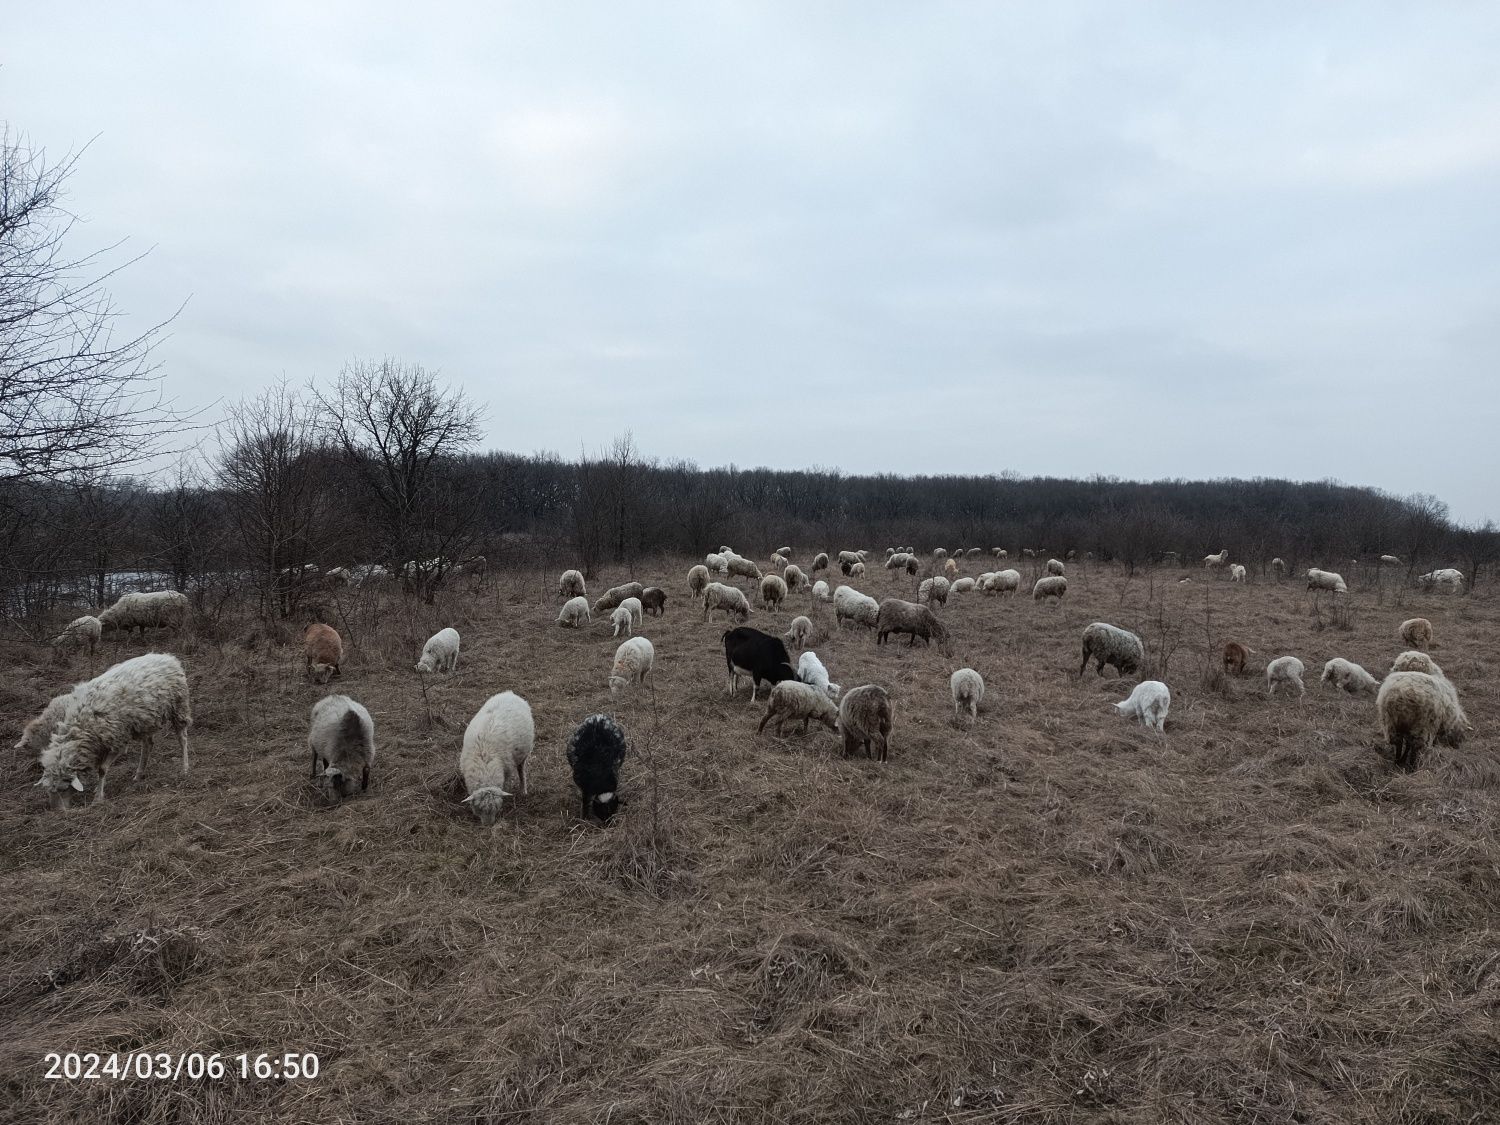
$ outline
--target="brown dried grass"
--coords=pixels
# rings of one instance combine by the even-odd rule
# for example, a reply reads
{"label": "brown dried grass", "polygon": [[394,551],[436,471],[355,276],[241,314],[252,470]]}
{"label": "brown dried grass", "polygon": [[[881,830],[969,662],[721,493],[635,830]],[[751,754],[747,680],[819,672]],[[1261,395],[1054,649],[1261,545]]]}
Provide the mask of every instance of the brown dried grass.
{"label": "brown dried grass", "polygon": [[[641,627],[656,647],[656,690],[611,701],[604,683],[615,643],[602,621],[582,632],[556,628],[555,573],[504,575],[431,606],[346,594],[328,615],[346,637],[345,690],[375,714],[380,755],[368,796],[325,808],[306,779],[305,722],[320,689],[305,681],[294,629],[225,629],[178,644],[194,688],[193,775],[183,781],[159,754],[143,783],[116,769],[107,805],[65,815],[46,812],[32,762],[12,758],[1,815],[0,1116],[31,1122],[427,1121],[1408,1122],[1488,1121],[1500,1118],[1500,989],[1497,696],[1486,666],[1500,618],[1488,597],[1425,599],[1476,732],[1467,745],[1400,776],[1377,750],[1373,703],[1316,687],[1321,662],[1340,654],[1382,672],[1405,609],[1356,592],[1334,629],[1293,585],[1129,579],[1108,568],[1073,565],[1061,606],[959,594],[940,613],[954,635],[954,659],[832,628],[818,651],[839,683],[884,683],[897,707],[889,765],[840,759],[834,734],[755,735],[761,708],[726,698],[719,623],[704,624],[683,589],[688,560],[662,560],[593,584],[641,578],[669,589],[668,614]],[[463,725],[489,694],[512,688],[532,702],[539,736],[530,795],[487,831],[461,807],[455,761]],[[43,1081],[46,1051],[317,1052],[323,1073],[313,1082]],[[1133,681],[1076,677],[1081,629],[1094,619],[1139,629],[1175,694],[1167,737],[1154,737],[1109,712]],[[617,713],[635,743],[623,789],[630,803],[607,830],[582,824],[561,748],[575,723],[596,709]],[[10,645],[1,703],[13,731],[68,680],[42,650]],[[460,672],[419,686],[412,665],[429,633],[451,623],[465,638]],[[1267,699],[1259,667],[1288,652],[1308,663],[1307,700]],[[955,724],[947,676],[965,664],[983,673],[988,690],[974,726]],[[1257,649],[1252,675],[1225,678],[1213,668],[1229,635]],[[800,593],[750,623],[780,634],[808,604]],[[860,587],[911,598],[917,580],[875,572]]]}

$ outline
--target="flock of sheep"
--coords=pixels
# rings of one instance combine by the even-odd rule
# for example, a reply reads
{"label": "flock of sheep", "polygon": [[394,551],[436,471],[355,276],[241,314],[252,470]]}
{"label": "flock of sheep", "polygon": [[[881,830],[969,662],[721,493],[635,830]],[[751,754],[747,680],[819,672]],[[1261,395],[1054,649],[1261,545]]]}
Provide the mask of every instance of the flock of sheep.
{"label": "flock of sheep", "polygon": [[[791,548],[776,549],[770,574],[725,546],[688,570],[686,587],[707,621],[716,611],[739,623],[722,634],[730,695],[745,675],[755,702],[763,683],[769,687],[767,709],[758,726],[821,723],[842,736],[844,751],[886,761],[893,716],[890,693],[875,683],[843,690],[808,645],[817,631],[809,616],[795,616],[784,636],[766,633],[744,624],[755,611],[732,577],[752,582],[764,609],[777,610],[795,590],[831,608],[836,625],[873,629],[878,646],[901,634],[952,655],[948,632],[935,611],[955,592],[1006,595],[1021,588],[1018,570],[959,577],[956,558],[982,553],[934,551],[931,576],[919,582],[916,602],[873,598],[846,584],[833,589],[818,575],[836,565],[847,578],[865,575],[868,551],[819,553],[806,572],[790,561]],[[187,732],[192,720],[186,674],[177,656],[151,653],[123,661],[55,698],[25,728],[16,749],[40,756],[42,786],[55,808],[67,808],[79,794],[102,801],[108,768],[138,740],[144,743],[135,777],[142,776],[155,735],[169,727],[179,742],[183,775],[189,771]],[[1434,640],[1430,621],[1414,617],[1398,631],[1406,647],[1382,681],[1343,657],[1326,662],[1320,682],[1353,694],[1373,692],[1379,721],[1398,767],[1411,770],[1434,744],[1458,746],[1470,728],[1454,685],[1424,651]],[[526,766],[536,739],[530,705],[508,690],[488,699],[467,725],[458,761],[468,804],[482,824],[496,823],[506,798],[527,793]],[[649,682],[656,653],[649,639],[635,634],[649,614],[665,614],[666,590],[633,582],[609,589],[590,606],[583,574],[567,569],[558,581],[559,626],[580,629],[606,613],[619,644],[606,682],[612,695]],[[339,801],[367,788],[376,753],[374,721],[365,706],[343,694],[330,694],[313,705],[308,730],[312,775],[329,801]],[[628,746],[624,732],[611,716],[596,713],[582,720],[569,739],[567,753],[584,815],[606,823],[620,805],[618,774]],[[183,628],[189,604],[184,594],[166,591],[126,594],[104,612],[72,621],[53,643],[61,648],[87,646],[92,653],[104,633]],[[1083,629],[1081,677],[1091,663],[1133,676],[1146,665],[1146,648],[1137,633],[1097,621]],[[303,637],[308,679],[321,685],[342,674],[343,642],[331,625],[312,624]],[[1172,698],[1165,682],[1144,679],[1114,709],[1163,735]],[[429,638],[415,667],[419,674],[453,673],[459,663],[460,635],[448,627]],[[955,720],[976,719],[986,685],[978,672],[965,666],[950,675]],[[1303,662],[1283,655],[1266,664],[1267,691],[1305,691]],[[1034,600],[1061,599],[1067,590],[1066,563],[1048,558],[1032,588]],[[896,576],[915,576],[922,568],[911,548],[889,548],[885,565]],[[1440,569],[1417,579],[1422,589],[1456,591],[1464,584],[1460,572]],[[1243,674],[1253,649],[1229,640],[1221,654],[1226,674]],[[1314,568],[1307,572],[1308,589],[1346,593],[1340,575]],[[1224,550],[1203,560],[1210,571],[1233,566]],[[1272,570],[1284,574],[1283,560],[1273,559]],[[794,665],[787,643],[801,651]]]}

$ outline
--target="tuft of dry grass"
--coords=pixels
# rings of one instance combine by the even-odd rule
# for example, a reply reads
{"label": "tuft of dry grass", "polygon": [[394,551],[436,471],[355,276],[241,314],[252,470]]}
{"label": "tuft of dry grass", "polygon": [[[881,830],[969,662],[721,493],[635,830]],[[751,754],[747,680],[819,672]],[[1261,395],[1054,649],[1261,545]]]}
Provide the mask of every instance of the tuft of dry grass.
{"label": "tuft of dry grass", "polygon": [[[509,572],[426,605],[374,592],[340,593],[328,617],[346,637],[344,678],[320,689],[303,676],[296,628],[256,626],[221,613],[207,633],[163,643],[184,657],[194,694],[193,775],[156,765],[141,783],[117,768],[106,805],[55,815],[32,787],[36,764],[12,755],[1,812],[0,1118],[32,1122],[431,1121],[1176,1122],[1450,1122],[1500,1120],[1500,1004],[1497,696],[1485,658],[1500,633],[1500,609],[1486,597],[1423,599],[1476,732],[1462,750],[1436,751],[1416,774],[1397,774],[1379,748],[1372,701],[1317,688],[1317,667],[1336,654],[1383,673],[1409,608],[1360,589],[1337,615],[1290,584],[1249,584],[1076,567],[1062,605],[958,594],[941,610],[955,653],[875,641],[818,610],[819,653],[837,683],[885,685],[896,705],[890,762],[841,759],[833,733],[755,734],[763,706],[727,696],[719,623],[704,623],[684,589],[689,560],[663,559],[596,577],[598,589],[634,578],[669,590],[667,614],[640,627],[656,648],[655,687],[611,698],[605,683],[615,644],[604,621],[580,632],[556,628],[555,572]],[[463,726],[488,696],[509,689],[531,702],[538,734],[530,791],[489,831],[469,815],[455,765]],[[44,1081],[43,1054],[68,1051],[316,1052],[321,1076],[302,1081]],[[378,758],[368,795],[328,807],[308,781],[305,734],[310,705],[328,689],[357,697],[376,717]],[[1137,679],[1076,674],[1081,630],[1096,619],[1139,631],[1174,700],[1166,738],[1111,713]],[[582,821],[562,748],[573,727],[594,710],[615,714],[632,740],[621,789],[628,803],[607,829]],[[44,649],[10,644],[0,704],[13,731],[87,667],[57,668]],[[420,679],[412,669],[425,638],[449,624],[464,636],[458,673]],[[1280,654],[1298,654],[1309,667],[1307,699],[1267,699],[1261,668]],[[988,685],[977,723],[955,725],[947,677],[967,665]],[[1217,648],[1230,635],[1258,650],[1247,676],[1224,678]],[[796,593],[749,623],[778,635],[810,605]],[[913,597],[918,579],[877,571],[856,584],[876,596]],[[144,649],[111,641],[99,667]]]}

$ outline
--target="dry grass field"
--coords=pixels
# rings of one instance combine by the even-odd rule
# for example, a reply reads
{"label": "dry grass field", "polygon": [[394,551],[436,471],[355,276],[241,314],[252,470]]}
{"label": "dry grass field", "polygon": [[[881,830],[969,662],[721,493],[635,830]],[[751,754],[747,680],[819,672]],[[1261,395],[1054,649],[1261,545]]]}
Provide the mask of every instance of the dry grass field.
{"label": "dry grass field", "polygon": [[[374,713],[379,755],[368,795],[326,808],[307,779],[306,715],[324,689],[306,682],[297,644],[231,619],[156,644],[182,655],[193,689],[192,776],[180,778],[165,740],[141,783],[127,759],[112,773],[107,804],[49,813],[34,762],[12,753],[0,803],[0,1118],[21,1122],[641,1122],[1456,1123],[1500,1120],[1499,695],[1488,659],[1500,640],[1500,601],[1355,588],[1341,620],[1294,583],[1248,585],[1076,564],[1061,606],[961,594],[939,612],[954,634],[954,658],[845,630],[815,645],[837,683],[886,685],[897,709],[889,763],[841,759],[835,734],[756,735],[762,705],[727,697],[720,622],[705,623],[684,589],[685,559],[595,577],[590,597],[631,576],[670,590],[667,615],[642,627],[656,648],[655,689],[610,699],[605,682],[615,644],[604,621],[581,633],[554,626],[556,573],[505,573],[425,607],[375,593],[346,597],[334,618],[349,647],[340,689]],[[1381,675],[1399,650],[1397,623],[1419,613],[1435,622],[1438,660],[1458,686],[1475,731],[1461,751],[1436,751],[1414,775],[1398,774],[1380,752],[1373,700],[1318,689],[1321,662],[1341,654]],[[510,688],[531,702],[538,732],[529,793],[488,831],[467,812],[455,767],[464,724],[487,696]],[[315,1080],[46,1080],[47,1051],[316,1053]],[[1080,631],[1100,619],[1141,631],[1174,693],[1167,736],[1158,738],[1111,712],[1135,680],[1078,675]],[[629,804],[607,829],[583,823],[562,748],[574,725],[599,709],[617,715],[633,741],[621,788]],[[7,644],[2,715],[12,733],[88,666],[55,667],[38,647]],[[1255,648],[1254,667],[1288,653],[1308,664],[1306,700],[1267,698],[1263,674],[1223,681],[1208,653],[1232,637]],[[460,671],[421,688],[412,667],[425,637],[446,624],[464,636]],[[955,722],[947,677],[969,664],[989,686],[976,724]],[[916,581],[877,570],[860,587],[913,598]],[[750,624],[781,632],[808,601],[795,593],[782,613],[757,611]],[[107,644],[97,667],[151,647]]]}

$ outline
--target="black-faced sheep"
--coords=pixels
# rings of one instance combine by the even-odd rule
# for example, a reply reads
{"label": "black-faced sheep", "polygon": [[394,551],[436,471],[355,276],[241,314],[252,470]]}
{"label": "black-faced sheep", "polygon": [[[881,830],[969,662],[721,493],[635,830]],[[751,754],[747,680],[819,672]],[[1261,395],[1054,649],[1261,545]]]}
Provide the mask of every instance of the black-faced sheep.
{"label": "black-faced sheep", "polygon": [[566,755],[582,799],[581,816],[586,820],[593,816],[605,825],[624,802],[618,795],[618,770],[627,752],[627,744],[623,729],[610,717],[602,713],[588,716],[569,737]]}
{"label": "black-faced sheep", "polygon": [[312,763],[312,778],[317,781],[327,800],[336,802],[352,795],[357,784],[360,791],[368,789],[369,774],[375,758],[374,723],[365,707],[345,695],[329,695],[316,702],[311,709],[308,740]]}
{"label": "black-faced sheep", "polygon": [[866,758],[874,756],[880,762],[886,762],[892,725],[892,706],[888,693],[879,685],[863,685],[846,692],[839,706],[837,729],[843,738],[843,757],[850,757],[856,749],[863,748]]}

